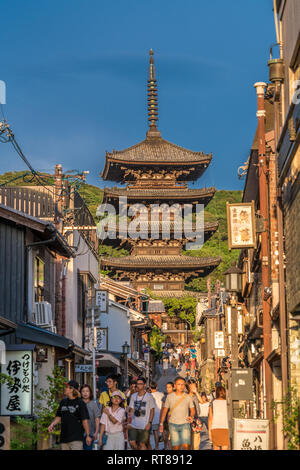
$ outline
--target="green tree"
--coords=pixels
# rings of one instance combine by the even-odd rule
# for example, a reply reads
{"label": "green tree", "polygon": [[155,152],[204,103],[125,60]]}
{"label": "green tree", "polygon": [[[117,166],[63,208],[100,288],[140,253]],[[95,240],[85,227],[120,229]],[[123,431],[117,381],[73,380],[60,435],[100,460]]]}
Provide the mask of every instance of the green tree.
{"label": "green tree", "polygon": [[195,325],[195,318],[197,301],[196,298],[187,295],[180,298],[164,298],[163,300],[165,308],[170,318],[176,317],[182,319],[188,324],[190,329],[194,329]]}
{"label": "green tree", "polygon": [[282,431],[287,439],[288,446],[288,450],[300,450],[300,435],[299,437],[300,429],[300,402],[297,390],[295,387],[289,387],[287,394],[284,396],[282,401],[272,401],[272,407],[275,413],[275,421],[278,419],[279,413],[276,412],[276,405],[280,404],[282,407],[281,413],[282,413],[283,428]]}
{"label": "green tree", "polygon": [[[48,388],[41,388],[39,394],[35,395],[40,402],[36,407],[37,421],[38,430],[39,434],[46,440],[49,436],[48,428],[51,423],[55,417],[58,409],[62,393],[64,389],[65,385],[66,379],[60,367],[56,366],[53,370],[52,375],[47,375]],[[59,430],[56,428],[53,433],[53,434],[59,435]]]}
{"label": "green tree", "polygon": [[13,378],[8,375],[4,373],[0,373],[0,385],[8,383],[7,384],[13,385],[14,383],[14,382]]}
{"label": "green tree", "polygon": [[154,326],[150,334],[149,338],[149,342],[150,346],[155,352],[155,359],[158,360],[161,358],[162,354],[162,343],[166,341],[166,335],[162,335],[160,329],[156,326]]}

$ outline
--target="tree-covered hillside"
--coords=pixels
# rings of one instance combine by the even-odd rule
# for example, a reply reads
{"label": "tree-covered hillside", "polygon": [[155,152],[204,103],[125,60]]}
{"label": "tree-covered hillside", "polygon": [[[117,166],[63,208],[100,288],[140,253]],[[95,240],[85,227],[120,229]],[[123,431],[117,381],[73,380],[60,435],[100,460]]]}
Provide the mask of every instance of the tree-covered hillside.
{"label": "tree-covered hillside", "polygon": [[[219,229],[205,244],[201,250],[184,251],[184,255],[191,256],[216,257],[222,257],[222,262],[210,275],[213,287],[216,280],[224,281],[224,277],[222,273],[229,267],[232,261],[237,259],[239,254],[239,250],[228,251],[226,211],[226,202],[241,202],[242,191],[229,191],[221,190],[216,192],[213,198],[205,209],[205,222],[219,221]],[[92,214],[95,217],[98,205],[102,202],[103,194],[103,189],[89,184],[81,184],[78,190],[80,194],[84,199]],[[10,172],[0,175],[0,186],[8,181],[10,186],[33,185],[38,185],[37,180],[28,172]],[[115,248],[104,244],[100,245],[99,252],[103,255],[114,256],[118,257],[130,254],[123,248]],[[207,291],[207,278],[203,279],[199,277],[192,280],[186,283],[186,290]],[[43,181],[47,184],[53,184],[53,176],[42,172]]]}
{"label": "tree-covered hillside", "polygon": [[[217,220],[219,224],[219,227],[217,231],[204,245],[201,250],[195,250],[183,252],[189,256],[216,257],[221,257],[222,261],[216,269],[210,275],[213,287],[217,279],[224,283],[224,277],[222,273],[230,266],[232,261],[237,259],[239,255],[239,250],[228,251],[227,219],[226,208],[226,202],[232,203],[237,202],[241,202],[242,195],[242,191],[235,191],[221,190],[216,192],[212,200],[210,201],[205,210],[205,221],[208,222]],[[186,289],[198,291],[206,291],[207,278],[195,278],[186,284]]]}

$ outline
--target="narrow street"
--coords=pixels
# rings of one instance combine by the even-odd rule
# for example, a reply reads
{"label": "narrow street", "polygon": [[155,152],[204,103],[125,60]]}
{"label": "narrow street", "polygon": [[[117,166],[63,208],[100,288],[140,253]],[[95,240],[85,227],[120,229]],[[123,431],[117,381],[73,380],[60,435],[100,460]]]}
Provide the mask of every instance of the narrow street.
{"label": "narrow street", "polygon": [[[161,366],[159,364],[159,370],[162,375],[160,377],[157,381],[158,386],[158,390],[165,393],[165,387],[168,382],[173,382],[176,377],[179,376],[186,378],[186,369],[184,364],[180,369],[177,370],[173,367],[169,367],[165,376],[163,375],[163,371]],[[208,437],[208,431],[205,425],[201,434],[200,450],[211,450],[211,444]],[[153,449],[154,447],[154,443],[153,434],[152,433],[150,441],[151,443]],[[163,444],[162,441],[159,445],[159,449],[163,451]]]}

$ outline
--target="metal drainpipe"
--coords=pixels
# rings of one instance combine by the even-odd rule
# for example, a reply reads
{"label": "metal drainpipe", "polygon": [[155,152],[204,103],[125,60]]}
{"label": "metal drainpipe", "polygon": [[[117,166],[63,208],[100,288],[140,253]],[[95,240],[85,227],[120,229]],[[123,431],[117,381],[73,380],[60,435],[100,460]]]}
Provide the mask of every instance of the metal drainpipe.
{"label": "metal drainpipe", "polygon": [[259,196],[260,210],[265,222],[265,230],[261,235],[261,261],[262,283],[263,328],[264,350],[264,378],[266,406],[266,417],[269,421],[270,425],[270,448],[274,449],[274,429],[272,421],[273,415],[271,405],[273,397],[272,394],[272,370],[267,358],[271,352],[271,328],[270,305],[264,298],[264,288],[270,286],[269,265],[270,258],[268,249],[269,245],[268,235],[269,231],[268,216],[267,171],[267,165],[265,147],[265,119],[264,94],[267,83],[259,82],[254,85],[257,94],[258,146],[259,189]]}

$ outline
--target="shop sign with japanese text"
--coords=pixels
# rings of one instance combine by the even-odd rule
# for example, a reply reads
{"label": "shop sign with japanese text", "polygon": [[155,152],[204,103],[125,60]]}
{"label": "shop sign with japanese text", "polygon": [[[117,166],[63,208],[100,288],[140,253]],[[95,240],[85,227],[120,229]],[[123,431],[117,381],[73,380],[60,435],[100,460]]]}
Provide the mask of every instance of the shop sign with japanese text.
{"label": "shop sign with japanese text", "polygon": [[269,450],[269,420],[253,419],[240,419],[234,418],[234,429],[233,450]]}
{"label": "shop sign with japanese text", "polygon": [[2,366],[2,372],[11,377],[12,381],[6,383],[1,386],[1,415],[17,415],[19,416],[32,415],[33,378],[32,355],[32,350],[24,350],[20,351],[6,351],[6,364]]}
{"label": "shop sign with japanese text", "polygon": [[223,331],[215,331],[215,349],[224,349],[224,335]]}
{"label": "shop sign with japanese text", "polygon": [[226,204],[227,208],[228,241],[228,250],[235,249],[250,248],[255,246],[255,212],[254,203],[253,201],[249,203],[244,203]]}

